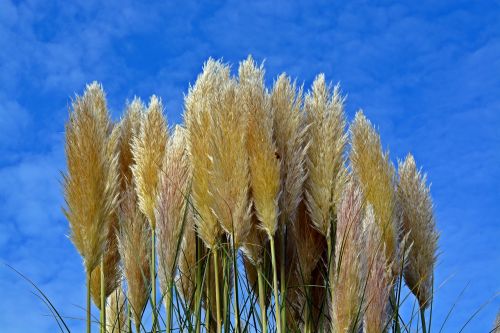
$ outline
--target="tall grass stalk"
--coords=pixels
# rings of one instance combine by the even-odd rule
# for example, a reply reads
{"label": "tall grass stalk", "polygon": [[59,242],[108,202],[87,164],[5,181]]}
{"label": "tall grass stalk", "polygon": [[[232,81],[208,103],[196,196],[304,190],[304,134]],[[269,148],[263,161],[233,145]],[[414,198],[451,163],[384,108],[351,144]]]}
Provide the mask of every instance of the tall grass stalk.
{"label": "tall grass stalk", "polygon": [[91,332],[91,294],[90,290],[91,276],[91,272],[87,272],[87,288],[86,307],[86,332],[89,333]]}
{"label": "tall grass stalk", "polygon": [[215,290],[215,295],[216,295],[215,299],[216,305],[215,304],[216,310],[216,321],[217,333],[221,333],[222,332],[222,328],[220,303],[220,296],[219,275],[219,270],[218,253],[218,249],[217,247],[213,249],[212,248],[212,252],[214,264],[214,268]]}
{"label": "tall grass stalk", "polygon": [[273,290],[275,301],[276,323],[277,332],[283,332],[282,329],[281,313],[280,302],[278,294],[278,286],[277,267],[276,262],[275,245],[274,236],[269,236],[271,252],[271,256],[273,276]]}
{"label": "tall grass stalk", "polygon": [[105,287],[104,258],[101,259],[100,268],[100,305],[101,309],[100,313],[101,319],[101,332],[106,333],[106,296]]}
{"label": "tall grass stalk", "polygon": [[255,268],[257,269],[258,279],[258,291],[259,295],[258,295],[261,314],[261,319],[260,317],[261,325],[261,329],[263,333],[267,333],[267,311],[266,302],[265,283],[261,264],[260,264]]}

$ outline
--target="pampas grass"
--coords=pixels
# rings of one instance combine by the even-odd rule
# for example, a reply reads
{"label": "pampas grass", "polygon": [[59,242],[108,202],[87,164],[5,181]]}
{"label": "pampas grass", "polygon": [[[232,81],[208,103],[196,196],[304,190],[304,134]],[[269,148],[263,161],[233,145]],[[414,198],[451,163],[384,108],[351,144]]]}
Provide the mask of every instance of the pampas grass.
{"label": "pampas grass", "polygon": [[70,238],[83,258],[85,269],[87,273],[88,293],[87,299],[87,331],[90,332],[90,304],[91,274],[100,262],[106,246],[110,220],[117,203],[117,160],[116,155],[110,153],[109,134],[111,130],[111,124],[107,110],[104,92],[99,84],[93,83],[87,87],[83,97],[77,96],[73,104],[73,111],[66,126],[66,143],[65,148],[67,160],[68,172],[64,177],[64,190],[66,205],[64,213],[70,224]]}
{"label": "pampas grass", "polygon": [[157,327],[156,286],[156,256],[155,252],[156,222],[155,209],[159,190],[160,170],[161,172],[167,141],[167,128],[166,121],[163,114],[163,108],[160,100],[154,95],[150,101],[147,112],[144,115],[138,135],[133,137],[132,146],[132,152],[134,163],[132,167],[132,171],[138,198],[139,207],[142,213],[146,216],[151,228],[151,298],[153,310],[153,332],[156,332]]}
{"label": "pampas grass", "polygon": [[364,194],[367,201],[372,205],[375,216],[376,223],[378,224],[384,243],[387,260],[393,263],[394,276],[396,276],[401,265],[397,257],[399,253],[398,242],[400,231],[400,224],[397,212],[395,186],[395,172],[394,167],[389,158],[389,153],[382,150],[380,138],[373,126],[360,110],[356,115],[353,123],[350,128],[351,134],[351,145],[350,160],[353,173],[359,180]]}
{"label": "pampas grass", "polygon": [[[398,176],[374,126],[360,111],[350,125],[349,143],[343,97],[338,86],[328,85],[323,74],[317,76],[310,91],[304,96],[301,88],[284,73],[275,79],[271,91],[265,87],[264,68],[249,57],[239,64],[237,75],[232,75],[230,65],[210,58],[185,97],[184,124],[177,125],[169,134],[160,99],[153,96],[147,108],[138,98],[127,104],[124,116],[115,125],[110,121],[103,90],[96,82],[88,86],[83,96],[75,98],[66,128],[67,173],[64,177],[65,213],[70,225],[70,237],[83,259],[88,285],[87,302],[87,333],[90,329],[90,298],[101,308],[101,332],[135,331],[236,332],[398,332],[412,330],[411,319],[408,324],[399,312],[401,288],[407,286],[419,304],[423,330],[426,330],[426,309],[432,301],[434,270],[438,239],[426,175],[418,169],[411,154],[400,164]],[[161,302],[157,305],[156,272],[160,283]],[[166,321],[160,314],[163,305],[166,311]],[[152,329],[143,327],[152,318]],[[159,263],[156,270],[156,251]]]}
{"label": "pampas grass", "polygon": [[334,269],[330,272],[331,276],[331,288],[335,289],[332,301],[332,329],[336,332],[358,332],[362,326],[363,278],[362,258],[363,254],[363,195],[359,187],[355,182],[351,181],[344,192],[338,212],[337,221],[335,253],[336,255]]}
{"label": "pampas grass", "polygon": [[127,299],[135,325],[137,332],[140,332],[141,324],[142,314],[147,304],[149,291],[151,284],[151,280],[148,274],[150,268],[151,258],[151,239],[150,235],[151,231],[147,219],[138,207],[138,200],[134,189],[131,184],[125,192],[120,207],[120,221],[121,227],[119,235],[119,249],[123,264],[123,270],[127,283]]}
{"label": "pampas grass", "polygon": [[381,230],[377,224],[375,214],[372,206],[368,204],[363,224],[365,239],[366,291],[365,295],[366,308],[364,312],[363,323],[363,332],[368,333],[378,333],[387,331],[390,317],[389,310],[389,298],[391,290],[391,263],[387,261],[386,256],[385,245]]}
{"label": "pampas grass", "polygon": [[160,182],[156,215],[158,238],[157,246],[158,250],[159,268],[159,278],[162,289],[166,296],[164,300],[167,306],[167,331],[170,331],[171,317],[172,288],[174,276],[180,245],[181,238],[188,206],[189,165],[186,147],[186,138],[185,129],[177,125],[167,146],[163,164],[163,168]]}
{"label": "pampas grass", "polygon": [[[273,138],[273,121],[268,98],[264,88],[264,70],[262,65],[258,68],[250,56],[246,61],[241,63],[239,69],[239,91],[242,107],[248,118],[247,136],[247,146],[250,174],[251,193],[256,215],[260,223],[258,227],[265,231],[270,241],[273,272],[273,287],[276,306],[276,315],[277,331],[281,332],[281,320],[278,296],[278,285],[274,237],[278,224],[278,203],[280,187],[280,162],[276,155],[276,149]],[[265,307],[261,312],[264,329],[266,331],[267,325]],[[261,307],[265,304],[263,290],[261,286],[259,296]],[[257,264],[257,272],[260,279],[263,277],[262,266]],[[261,279],[260,285],[264,284]]]}

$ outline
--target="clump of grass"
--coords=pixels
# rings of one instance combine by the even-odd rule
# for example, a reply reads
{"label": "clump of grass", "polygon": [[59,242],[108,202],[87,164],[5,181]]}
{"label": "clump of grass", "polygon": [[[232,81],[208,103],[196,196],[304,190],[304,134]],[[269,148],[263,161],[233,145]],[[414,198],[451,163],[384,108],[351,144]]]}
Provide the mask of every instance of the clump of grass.
{"label": "clump of grass", "polygon": [[[104,93],[98,84],[89,85],[84,95],[75,99],[66,130],[66,148],[68,171],[64,178],[65,213],[70,223],[71,238],[83,258],[88,283],[87,328],[90,332],[90,296],[101,310],[101,332],[135,331],[150,331],[143,326],[147,302],[151,301],[152,331],[223,332],[271,331],[338,332],[399,332],[412,330],[411,320],[407,326],[399,311],[403,281],[413,293],[419,304],[423,330],[427,329],[425,311],[432,299],[432,284],[438,238],[426,176],[418,169],[411,154],[400,164],[398,177],[373,125],[359,111],[350,127],[350,144],[348,148],[343,98],[339,89],[326,83],[324,75],[317,75],[310,92],[303,97],[302,89],[285,74],[279,75],[269,92],[264,81],[264,68],[249,57],[239,65],[238,76],[233,77],[228,64],[209,59],[185,98],[184,126],[177,125],[170,138],[160,99],[153,96],[147,108],[137,98],[127,105],[125,116],[114,126],[107,112]],[[159,276],[162,303],[156,304],[156,250],[159,258]],[[163,321],[159,311],[164,304],[167,316]],[[243,265],[238,264],[240,251],[243,255]]]}

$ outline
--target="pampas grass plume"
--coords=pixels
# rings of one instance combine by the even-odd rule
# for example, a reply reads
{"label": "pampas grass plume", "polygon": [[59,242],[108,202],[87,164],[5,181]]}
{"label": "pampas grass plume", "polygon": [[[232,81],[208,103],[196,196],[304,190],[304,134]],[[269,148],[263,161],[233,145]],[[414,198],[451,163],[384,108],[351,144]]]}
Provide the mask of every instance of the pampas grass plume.
{"label": "pampas grass plume", "polygon": [[386,329],[389,318],[389,298],[392,284],[391,271],[391,263],[387,261],[385,253],[385,243],[380,229],[376,221],[376,217],[372,206],[369,203],[366,208],[366,212],[363,224],[365,239],[365,254],[366,284],[365,301],[366,305],[363,320],[363,333],[378,333],[382,332]]}
{"label": "pampas grass plume", "polygon": [[139,205],[140,209],[147,218],[153,231],[155,230],[156,225],[154,212],[158,191],[158,186],[167,140],[167,127],[161,102],[156,96],[152,96],[147,111],[141,124],[139,134],[133,138],[132,145],[132,150],[133,158],[135,163],[132,167],[132,171],[139,200]]}
{"label": "pampas grass plume", "polygon": [[345,131],[345,117],[343,109],[343,99],[340,94],[338,85],[332,92],[330,87],[326,84],[324,74],[319,74],[313,83],[312,91],[308,93],[305,99],[304,108],[306,112],[308,147],[306,160],[308,173],[306,181],[305,195],[309,214],[313,224],[321,234],[326,236],[330,235],[331,221],[343,187],[345,183],[344,160],[343,155],[347,139]]}
{"label": "pampas grass plume", "polygon": [[213,131],[211,117],[215,101],[225,81],[229,80],[229,67],[210,58],[203,66],[203,71],[198,77],[195,84],[190,88],[185,100],[185,110],[184,119],[187,131],[187,142],[192,174],[192,181],[191,196],[196,213],[195,219],[198,234],[208,248],[214,248],[221,234],[221,226],[212,212],[213,198],[210,192],[210,184],[213,167],[213,161],[210,150],[210,137]]}
{"label": "pampas grass plume", "polygon": [[298,206],[302,197],[302,187],[306,177],[305,166],[305,156],[307,147],[304,143],[306,133],[301,110],[302,102],[302,89],[297,89],[296,84],[291,82],[289,77],[282,73],[275,82],[270,97],[270,101],[273,118],[273,132],[277,157],[281,161],[280,176],[280,189],[281,193],[279,198],[280,220],[285,219],[284,223],[295,221]]}
{"label": "pampas grass plume", "polygon": [[136,327],[140,326],[142,313],[147,303],[149,295],[150,281],[149,276],[151,256],[151,240],[150,236],[151,230],[146,218],[143,213],[139,210],[136,193],[131,184],[124,194],[120,207],[120,221],[121,227],[119,235],[119,248],[123,263],[123,269],[124,275],[127,281],[127,297]]}
{"label": "pampas grass plume", "polygon": [[109,220],[117,203],[116,186],[118,180],[115,169],[117,161],[116,156],[109,154],[108,137],[111,125],[106,105],[104,92],[99,84],[95,82],[88,86],[83,97],[77,96],[73,104],[73,111],[66,126],[66,140],[65,147],[68,171],[64,178],[64,191],[66,206],[64,213],[70,224],[70,238],[83,258],[86,271],[89,275],[99,263],[106,246],[106,239]]}
{"label": "pampas grass plume", "polygon": [[363,278],[362,274],[363,216],[363,195],[359,185],[352,180],[347,186],[342,197],[337,216],[336,243],[335,248],[335,268],[331,273],[332,288],[334,288],[334,296],[332,304],[332,325],[335,332],[358,332],[362,324]]}
{"label": "pampas grass plume", "polygon": [[397,214],[395,186],[395,171],[387,152],[383,152],[379,136],[374,128],[360,110],[356,115],[353,123],[350,128],[351,134],[351,146],[350,161],[354,175],[359,180],[366,199],[373,207],[376,222],[380,229],[385,246],[386,258],[394,264],[395,276],[401,264],[395,259],[398,255],[398,239],[400,231],[399,220]]}
{"label": "pampas grass plume", "polygon": [[404,162],[400,162],[398,167],[399,177],[399,181],[397,194],[402,210],[402,229],[404,233],[408,235],[408,241],[413,245],[407,259],[407,264],[404,270],[404,277],[407,284],[417,298],[421,307],[426,308],[430,303],[432,296],[433,273],[436,260],[436,255],[438,239],[434,218],[432,200],[430,194],[430,189],[426,184],[426,175],[421,173],[417,168],[413,157],[410,153],[406,158]]}
{"label": "pampas grass plume", "polygon": [[169,141],[166,150],[159,188],[159,193],[156,212],[158,239],[157,245],[159,258],[159,273],[160,283],[163,290],[167,290],[171,285],[173,280],[177,258],[179,251],[182,230],[188,204],[189,168],[186,146],[186,138],[185,129],[180,126],[176,126],[172,136]]}

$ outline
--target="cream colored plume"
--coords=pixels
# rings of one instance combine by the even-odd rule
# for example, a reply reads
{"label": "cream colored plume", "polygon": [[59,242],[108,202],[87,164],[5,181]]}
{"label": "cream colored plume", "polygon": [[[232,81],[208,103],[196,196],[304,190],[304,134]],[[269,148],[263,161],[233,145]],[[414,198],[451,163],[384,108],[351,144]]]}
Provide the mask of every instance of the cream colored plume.
{"label": "cream colored plume", "polygon": [[220,94],[225,82],[229,80],[229,67],[218,61],[210,59],[204,64],[203,71],[198,77],[195,84],[190,88],[185,100],[185,110],[184,119],[187,131],[187,141],[192,173],[192,182],[191,195],[195,212],[195,220],[198,234],[208,248],[214,248],[221,234],[220,225],[212,211],[213,198],[210,192],[210,184],[212,175],[213,165],[210,149],[210,139],[213,133],[211,117],[214,110],[214,105]]}
{"label": "cream colored plume", "polygon": [[131,168],[134,163],[133,157],[132,146],[133,137],[137,137],[139,134],[142,120],[145,113],[145,107],[141,100],[136,98],[126,107],[125,115],[121,120],[119,124],[119,140],[118,144],[119,154],[119,165],[121,177],[121,191],[123,192],[129,183],[130,184],[133,180],[132,170]]}
{"label": "cream colored plume", "polygon": [[127,311],[125,297],[124,292],[121,286],[119,286],[112,292],[108,300],[108,303],[106,307],[106,333],[121,333],[128,332],[127,321]]}
{"label": "cream colored plume", "polygon": [[123,272],[127,282],[127,297],[131,310],[132,316],[136,325],[140,325],[141,321],[142,313],[147,303],[149,295],[150,281],[151,239],[151,230],[146,218],[139,208],[137,202],[136,192],[131,185],[125,192],[120,205],[119,215],[121,228],[118,236],[119,240],[118,244],[123,265]]}
{"label": "cream colored plume", "polygon": [[186,220],[188,203],[189,187],[189,167],[186,143],[186,136],[185,129],[177,125],[168,143],[164,159],[163,166],[159,188],[159,192],[156,213],[158,240],[157,246],[159,259],[159,277],[162,288],[165,292],[172,284],[181,243],[182,231]]}
{"label": "cream colored plume", "polygon": [[133,158],[135,163],[132,167],[133,176],[139,200],[139,208],[148,219],[151,227],[154,231],[156,226],[154,210],[158,193],[159,179],[167,141],[167,127],[161,102],[156,96],[152,96],[147,111],[141,124],[139,134],[133,138],[132,145],[132,150]]}
{"label": "cream colored plume", "polygon": [[381,145],[380,138],[376,131],[360,110],[356,115],[353,123],[350,128],[351,134],[351,145],[350,160],[354,176],[360,181],[360,183],[364,194],[367,201],[372,205],[375,216],[375,220],[379,227],[384,242],[387,261],[394,263],[394,271],[396,275],[400,265],[398,257],[398,239],[400,231],[400,221],[397,210],[396,204],[395,181],[395,172],[394,167],[389,159],[389,152],[383,152]]}
{"label": "cream colored plume", "polygon": [[301,109],[302,103],[302,89],[297,90],[296,83],[291,83],[290,78],[282,73],[275,82],[270,97],[271,109],[273,117],[274,141],[275,141],[277,158],[281,161],[280,178],[280,189],[281,193],[279,198],[280,220],[285,224],[295,220],[297,212],[297,208],[302,197],[302,187],[304,183],[306,175],[305,168],[305,156],[307,147],[304,143],[306,133]]}
{"label": "cream colored plume", "polygon": [[99,263],[106,246],[106,239],[109,221],[117,204],[117,195],[118,179],[116,170],[117,166],[117,155],[109,153],[109,133],[112,129],[106,105],[105,96],[101,86],[95,82],[88,86],[82,98],[77,96],[73,104],[73,111],[66,126],[66,136],[65,149],[67,160],[67,173],[64,177],[64,193],[66,205],[64,213],[70,224],[70,238],[83,258],[85,268],[88,273],[92,272]]}
{"label": "cream colored plume", "polygon": [[359,332],[362,325],[363,295],[364,286],[362,273],[363,231],[363,218],[364,212],[363,199],[363,195],[359,185],[352,180],[347,186],[342,197],[339,209],[337,213],[336,243],[335,246],[335,266],[330,275],[330,278],[333,282],[331,287],[334,288],[332,307],[332,327],[334,332]]}
{"label": "cream colored plume", "polygon": [[500,333],[500,310],[497,314],[494,324],[493,329],[491,332],[494,333]]}
{"label": "cream colored plume", "polygon": [[404,277],[408,286],[416,296],[422,308],[426,308],[430,303],[432,296],[432,289],[434,267],[436,262],[436,255],[438,239],[433,212],[433,206],[429,188],[426,184],[426,175],[421,173],[417,168],[413,157],[410,153],[404,162],[400,162],[398,167],[399,175],[399,181],[397,194],[402,210],[402,227],[403,233],[408,235],[408,241],[412,244],[412,248],[407,257],[407,264],[404,270]]}
{"label": "cream colored plume", "polygon": [[276,231],[278,219],[278,201],[280,189],[280,162],[276,155],[276,148],[273,138],[273,122],[269,100],[266,95],[264,83],[264,71],[263,66],[257,67],[252,58],[249,58],[241,63],[239,69],[239,101],[244,112],[248,116],[247,139],[247,146],[250,175],[250,180],[252,199],[255,209],[256,215],[260,222],[260,227],[264,229],[271,238]]}
{"label": "cream colored plume", "polygon": [[363,320],[363,333],[378,333],[383,332],[386,328],[390,318],[389,311],[389,299],[392,286],[392,278],[391,265],[386,259],[385,252],[385,245],[380,228],[377,224],[373,208],[369,203],[366,209],[365,219],[363,223],[365,238],[365,248],[364,252],[365,260],[366,283],[364,299],[365,305],[365,310]]}
{"label": "cream colored plume", "polygon": [[312,223],[323,235],[328,236],[342,189],[345,184],[344,151],[347,138],[345,131],[345,117],[343,109],[343,99],[340,94],[338,85],[332,92],[330,87],[326,84],[324,75],[320,74],[315,80],[312,87],[312,91],[308,93],[305,99],[304,107],[306,114],[308,148],[306,157],[308,174],[305,184],[305,194],[308,210]]}
{"label": "cream colored plume", "polygon": [[212,130],[209,151],[213,161],[209,191],[213,196],[213,204],[212,209],[224,230],[231,238],[236,249],[244,243],[251,228],[250,219],[250,211],[249,190],[250,180],[247,149],[247,137],[246,133],[247,125],[247,115],[242,105],[236,80],[230,79],[223,82],[218,97],[214,103],[212,111]]}
{"label": "cream colored plume", "polygon": [[[121,271],[119,266],[120,258],[117,239],[117,232],[119,227],[117,207],[116,205],[108,219],[107,225],[105,249],[103,253],[104,282],[105,299],[119,286],[121,275]],[[119,125],[112,125],[113,127],[108,139],[107,153],[110,159],[114,159],[118,158],[118,163],[109,171],[113,173],[112,177],[117,179],[116,188],[116,194],[119,200],[119,185],[120,176],[119,172],[120,156],[118,149],[118,144],[120,133]],[[93,271],[91,277],[90,286],[92,299],[99,310],[101,307],[101,265],[98,265]]]}

